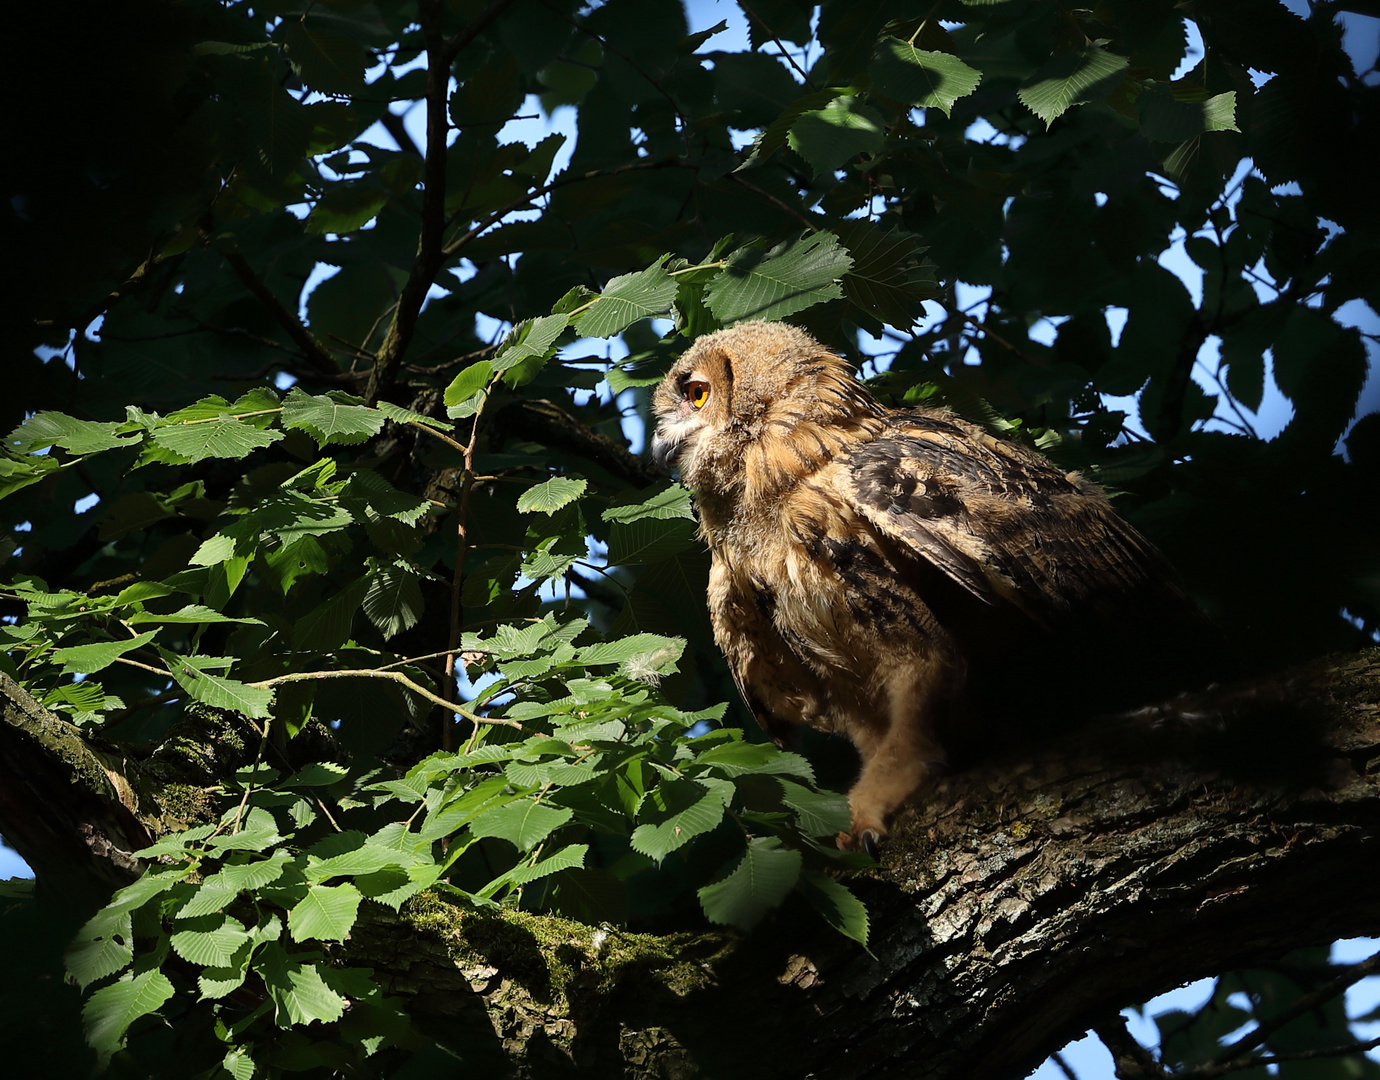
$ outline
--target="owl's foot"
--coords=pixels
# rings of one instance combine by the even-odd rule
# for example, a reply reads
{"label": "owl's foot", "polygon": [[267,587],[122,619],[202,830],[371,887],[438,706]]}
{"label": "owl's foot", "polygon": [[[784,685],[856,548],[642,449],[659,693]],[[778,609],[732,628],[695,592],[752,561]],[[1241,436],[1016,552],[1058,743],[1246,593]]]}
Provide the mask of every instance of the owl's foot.
{"label": "owl's foot", "polygon": [[851,833],[839,832],[836,839],[837,846],[842,850],[851,851],[861,850],[874,860],[878,860],[880,853],[880,844],[885,835],[885,830],[877,828],[868,827]]}

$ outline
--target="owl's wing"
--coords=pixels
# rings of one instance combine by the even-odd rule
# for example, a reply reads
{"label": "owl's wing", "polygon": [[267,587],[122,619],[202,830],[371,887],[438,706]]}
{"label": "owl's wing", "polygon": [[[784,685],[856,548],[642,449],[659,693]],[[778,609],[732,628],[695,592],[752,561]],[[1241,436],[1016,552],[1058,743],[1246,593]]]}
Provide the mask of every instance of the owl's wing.
{"label": "owl's wing", "polygon": [[883,434],[838,456],[829,472],[836,493],[885,537],[913,556],[927,561],[986,604],[1012,603],[1040,623],[1057,624],[1069,611],[1114,613],[1129,594],[1159,594],[1162,601],[1177,604],[1185,600],[1166,561],[1147,541],[1117,516],[1098,490],[1018,444],[996,438],[975,425],[946,415],[915,411],[891,414]]}

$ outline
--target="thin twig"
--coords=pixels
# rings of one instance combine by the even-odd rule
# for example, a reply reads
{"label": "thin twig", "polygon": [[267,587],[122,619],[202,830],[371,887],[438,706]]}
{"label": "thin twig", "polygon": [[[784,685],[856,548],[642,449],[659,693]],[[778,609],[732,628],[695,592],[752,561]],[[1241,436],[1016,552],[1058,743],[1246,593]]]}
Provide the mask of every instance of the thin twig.
{"label": "thin twig", "polygon": [[289,310],[258,276],[245,258],[236,249],[225,247],[220,250],[223,256],[249,291],[267,307],[270,313],[298,347],[303,357],[315,370],[332,375],[338,370],[338,366],[329,351],[307,329],[296,315]]}
{"label": "thin twig", "polygon": [[1260,1021],[1257,1027],[1237,1041],[1221,1050],[1209,1064],[1223,1064],[1232,1060],[1245,1051],[1253,1049],[1266,1041],[1270,1035],[1294,1019],[1339,995],[1356,982],[1380,971],[1380,951],[1352,966],[1341,968],[1338,976],[1328,983],[1302,996],[1287,1009],[1268,1020]]}
{"label": "thin twig", "polygon": [[270,688],[282,684],[303,681],[350,677],[381,678],[399,683],[433,703],[463,716],[474,723],[509,727],[519,731],[524,730],[519,722],[503,718],[481,716],[441,697],[399,672],[380,669],[338,669],[291,673],[247,684],[255,689]]}

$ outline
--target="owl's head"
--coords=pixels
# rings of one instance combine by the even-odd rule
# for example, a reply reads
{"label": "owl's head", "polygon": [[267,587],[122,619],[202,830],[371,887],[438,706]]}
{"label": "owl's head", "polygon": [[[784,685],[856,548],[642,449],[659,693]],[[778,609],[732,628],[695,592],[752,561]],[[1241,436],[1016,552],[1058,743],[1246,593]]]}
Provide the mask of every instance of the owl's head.
{"label": "owl's head", "polygon": [[670,370],[658,386],[653,402],[658,424],[652,445],[653,457],[665,467],[675,467],[685,485],[701,491],[729,492],[739,486],[753,449],[786,438],[802,424],[832,424],[857,416],[878,414],[880,406],[854,376],[851,367],[802,330],[784,323],[755,321],[700,337]]}

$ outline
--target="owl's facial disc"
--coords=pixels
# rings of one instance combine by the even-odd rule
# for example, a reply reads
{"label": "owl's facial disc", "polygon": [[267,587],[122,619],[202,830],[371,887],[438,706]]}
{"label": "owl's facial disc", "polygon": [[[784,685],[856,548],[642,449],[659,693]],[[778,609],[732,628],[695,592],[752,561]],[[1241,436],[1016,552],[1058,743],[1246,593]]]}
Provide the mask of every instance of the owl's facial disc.
{"label": "owl's facial disc", "polygon": [[658,425],[652,441],[651,452],[653,458],[662,468],[670,468],[677,464],[677,459],[693,440],[704,422],[699,413],[708,403],[711,397],[711,387],[707,376],[697,368],[683,377],[678,384],[679,397],[671,409],[660,408]]}

